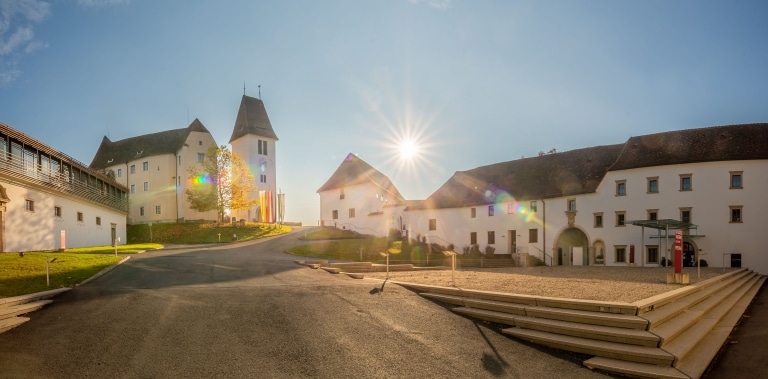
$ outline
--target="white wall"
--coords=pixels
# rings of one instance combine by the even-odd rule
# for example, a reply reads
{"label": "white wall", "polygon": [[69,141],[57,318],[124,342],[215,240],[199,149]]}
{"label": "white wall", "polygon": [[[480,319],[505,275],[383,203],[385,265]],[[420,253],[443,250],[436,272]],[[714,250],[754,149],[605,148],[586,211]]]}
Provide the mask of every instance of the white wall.
{"label": "white wall", "polygon": [[[277,195],[276,174],[276,140],[264,137],[249,134],[231,142],[232,151],[241,157],[246,163],[254,179],[259,191],[271,191],[276,204]],[[254,207],[251,211],[245,210],[233,211],[231,215],[239,219],[245,219],[254,220],[258,218],[257,212],[258,208]],[[259,154],[258,145],[259,140],[267,142],[267,154]],[[266,175],[266,182],[260,182],[260,175]],[[252,198],[258,199],[258,192],[251,194]],[[277,219],[276,208],[274,218]]]}
{"label": "white wall", "polygon": [[[121,245],[126,243],[126,217],[124,213],[85,201],[72,196],[56,193],[39,188],[25,186],[18,183],[9,183],[3,179],[3,184],[11,201],[6,204],[5,223],[5,251],[55,250],[61,248],[61,231],[65,232],[67,248],[111,245],[111,225],[115,223],[117,236],[121,239]],[[25,211],[25,199],[34,200],[34,212]],[[56,217],[54,211],[55,206],[61,207],[61,217]],[[83,212],[83,222],[77,220],[77,212]],[[101,225],[96,225],[96,217],[101,217]]]}
{"label": "white wall", "polygon": [[[335,226],[341,229],[349,229],[360,233],[381,236],[386,236],[391,228],[399,229],[399,218],[403,206],[391,206],[394,200],[390,195],[383,192],[381,188],[370,182],[346,187],[342,190],[345,195],[341,198],[342,189],[336,189],[320,192],[321,212],[321,219],[325,226]],[[338,213],[338,219],[333,219],[333,213],[335,209]],[[350,217],[350,209],[354,209],[354,217]]]}

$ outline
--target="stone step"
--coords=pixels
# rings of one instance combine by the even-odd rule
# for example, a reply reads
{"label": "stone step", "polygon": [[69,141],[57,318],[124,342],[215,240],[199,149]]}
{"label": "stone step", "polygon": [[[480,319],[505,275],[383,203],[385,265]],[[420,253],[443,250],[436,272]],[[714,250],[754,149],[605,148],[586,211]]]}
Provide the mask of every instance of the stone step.
{"label": "stone step", "polygon": [[675,367],[692,378],[699,378],[704,372],[727,340],[733,329],[765,281],[765,277],[761,276],[753,282],[751,286],[742,297],[730,309],[717,325],[699,341],[695,349],[688,354],[677,361]]}
{"label": "stone step", "polygon": [[728,275],[726,279],[714,282],[700,289],[694,286],[688,286],[692,289],[686,295],[653,310],[642,314],[642,317],[648,320],[651,326],[657,326],[681,313],[706,299],[713,294],[728,286],[733,282],[738,280],[744,276],[751,274],[748,271],[743,270],[736,272],[739,274]]}
{"label": "stone step", "polygon": [[31,302],[17,305],[5,306],[0,307],[0,319],[10,318],[22,315],[31,312],[38,310],[44,306],[53,302],[53,300],[39,300]]}
{"label": "stone step", "polygon": [[468,298],[460,296],[440,294],[430,293],[421,293],[420,295],[434,300],[456,305],[465,306],[465,307],[495,311],[519,315],[525,315],[526,306],[520,304],[478,299]]}
{"label": "stone step", "polygon": [[[663,323],[650,324],[650,331],[662,338],[662,345],[671,340],[681,333],[693,323],[703,316],[708,310],[713,308],[730,294],[739,289],[739,288],[748,289],[748,287],[743,287],[751,280],[756,280],[756,276],[743,276],[723,289],[719,292],[711,295],[706,299],[700,302],[688,309],[678,313],[672,317],[667,319]],[[649,314],[644,314],[643,317]]]}
{"label": "stone step", "polygon": [[514,321],[516,327],[572,336],[597,340],[657,348],[660,342],[660,338],[652,333],[644,330],[631,329],[611,327],[599,325],[593,325],[563,321],[535,318],[524,316],[515,316]]}
{"label": "stone step", "polygon": [[452,309],[453,312],[478,319],[510,326],[515,326],[515,315],[507,313],[466,307],[458,307]]}
{"label": "stone step", "polygon": [[583,362],[586,367],[623,375],[628,377],[643,378],[678,379],[690,379],[689,376],[683,373],[674,367],[626,361],[603,357],[594,357]]}
{"label": "stone step", "polygon": [[664,306],[692,293],[725,280],[727,280],[734,276],[743,275],[749,271],[746,268],[726,273],[689,286],[685,286],[678,289],[654,296],[631,303],[638,308],[638,315],[657,310]]}
{"label": "stone step", "polygon": [[342,263],[339,262],[335,263],[330,263],[329,265],[330,267],[339,268],[343,272],[368,272],[372,271],[373,264],[370,262],[344,262]]}
{"label": "stone step", "polygon": [[470,290],[453,287],[448,287],[402,282],[393,282],[420,293],[425,292],[450,295],[476,299],[488,300],[527,305],[536,305],[537,298],[535,296],[487,291],[477,290]]}
{"label": "stone step", "polygon": [[646,330],[648,325],[648,321],[638,316],[621,314],[608,313],[545,307],[535,307],[526,307],[526,316],[588,324],[631,329]]}
{"label": "stone step", "polygon": [[18,317],[13,317],[2,319],[0,319],[0,333],[7,331],[30,320],[31,319],[27,317],[17,316]]}
{"label": "stone step", "polygon": [[7,306],[18,305],[38,300],[48,299],[64,292],[70,291],[72,289],[68,287],[62,287],[64,288],[59,288],[35,293],[5,298],[0,298],[0,307]]}
{"label": "stone step", "polygon": [[556,334],[534,330],[517,328],[502,329],[502,333],[531,342],[559,349],[598,356],[634,362],[665,366],[671,366],[674,361],[674,356],[658,348],[648,347],[596,340]]}

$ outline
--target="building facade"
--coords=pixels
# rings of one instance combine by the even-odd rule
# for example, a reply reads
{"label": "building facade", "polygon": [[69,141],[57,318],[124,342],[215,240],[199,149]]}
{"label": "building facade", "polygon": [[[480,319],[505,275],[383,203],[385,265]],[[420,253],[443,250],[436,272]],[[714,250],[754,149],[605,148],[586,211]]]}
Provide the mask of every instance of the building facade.
{"label": "building facade", "polygon": [[202,212],[191,209],[186,199],[186,191],[193,182],[188,169],[201,165],[210,146],[217,146],[213,136],[199,120],[195,119],[187,128],[171,130],[129,138],[114,142],[104,137],[89,167],[113,175],[116,181],[127,188],[129,193],[128,224],[159,222],[214,221],[218,219],[217,210]]}
{"label": "building facade", "polygon": [[[458,252],[465,246],[492,246],[497,254],[531,254],[549,265],[591,265],[657,267],[672,259],[675,230],[683,234],[683,264],[690,266],[702,260],[715,267],[747,267],[768,275],[768,236],[760,232],[768,220],[768,204],[761,195],[768,192],[768,124],[746,124],[667,132],[630,138],[623,144],[593,147],[494,164],[456,173],[426,200],[409,202],[406,207],[384,207],[382,216],[390,220],[400,220],[410,236],[420,235],[435,243],[453,244]],[[336,202],[340,186],[325,186],[320,189],[322,220],[333,220],[334,212],[343,216],[345,209],[361,206]],[[370,191],[360,184],[343,187],[347,198],[365,198]],[[375,234],[359,228],[361,232],[382,236],[389,232],[392,223],[374,226]],[[358,224],[350,223],[348,228],[355,229]]]}
{"label": "building facade", "polygon": [[126,242],[127,188],[103,173],[91,168],[39,141],[0,122],[0,252],[54,250],[77,247],[109,245],[120,239],[119,243]]}
{"label": "building facade", "polygon": [[255,181],[258,188],[257,192],[250,194],[251,198],[258,199],[257,205],[249,209],[231,210],[231,215],[234,219],[261,222],[274,222],[280,219],[281,207],[278,203],[279,194],[276,182],[277,174],[276,146],[278,138],[272,127],[263,102],[259,99],[243,95],[231,137],[229,142],[233,152],[245,161]]}

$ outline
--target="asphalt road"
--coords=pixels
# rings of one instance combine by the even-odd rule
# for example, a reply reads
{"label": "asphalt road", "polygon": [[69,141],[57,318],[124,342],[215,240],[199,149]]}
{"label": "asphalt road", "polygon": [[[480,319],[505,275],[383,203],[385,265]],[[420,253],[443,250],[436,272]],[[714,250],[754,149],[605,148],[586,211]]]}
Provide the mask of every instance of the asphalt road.
{"label": "asphalt road", "polygon": [[55,298],[55,302],[32,314],[32,321],[0,335],[0,377],[5,378],[444,378],[593,378],[606,376],[582,367],[581,358],[514,340],[400,287],[366,279],[360,280],[298,265],[283,250],[297,243],[300,232],[258,241],[208,247],[178,247],[137,255],[99,278]]}

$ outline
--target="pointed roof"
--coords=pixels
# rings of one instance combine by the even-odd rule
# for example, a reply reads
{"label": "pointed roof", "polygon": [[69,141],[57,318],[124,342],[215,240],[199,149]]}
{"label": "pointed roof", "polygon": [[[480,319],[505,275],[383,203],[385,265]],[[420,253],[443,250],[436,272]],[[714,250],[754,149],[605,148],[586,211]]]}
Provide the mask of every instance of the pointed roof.
{"label": "pointed roof", "polygon": [[504,199],[529,200],[553,198],[595,192],[609,168],[614,163],[621,152],[624,144],[601,146],[556,153],[488,165],[465,171],[456,172],[448,181],[424,201],[409,206],[408,210],[420,209],[451,208],[495,203]]}
{"label": "pointed roof", "polygon": [[202,123],[197,118],[186,128],[176,129],[133,137],[113,142],[108,137],[104,136],[100,145],[90,165],[91,168],[98,169],[102,169],[113,165],[117,163],[123,163],[137,159],[139,157],[144,157],[168,154],[174,154],[182,148],[188,137],[191,132],[197,132],[210,133]]}
{"label": "pointed roof", "polygon": [[278,139],[273,129],[266,111],[264,104],[261,99],[251,97],[243,95],[233,131],[232,135],[228,143],[230,143],[246,135],[251,134],[277,140]]}
{"label": "pointed roof", "polygon": [[337,169],[327,181],[317,191],[317,193],[364,183],[370,182],[379,187],[385,192],[395,197],[401,203],[406,201],[388,177],[352,153],[349,153]]}

